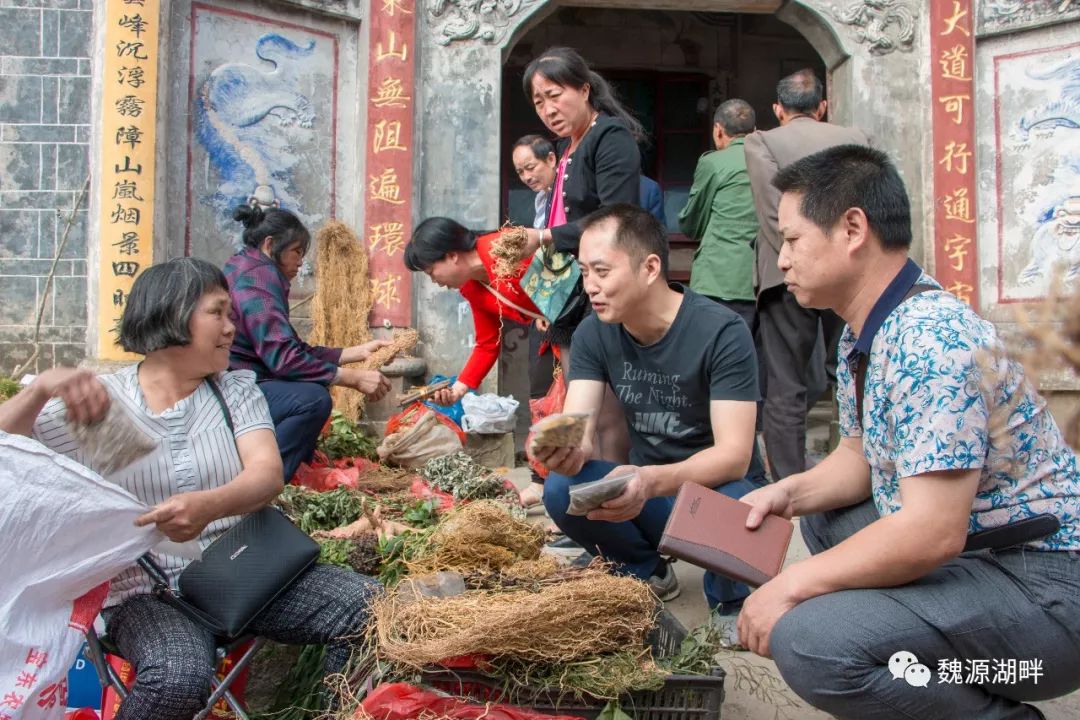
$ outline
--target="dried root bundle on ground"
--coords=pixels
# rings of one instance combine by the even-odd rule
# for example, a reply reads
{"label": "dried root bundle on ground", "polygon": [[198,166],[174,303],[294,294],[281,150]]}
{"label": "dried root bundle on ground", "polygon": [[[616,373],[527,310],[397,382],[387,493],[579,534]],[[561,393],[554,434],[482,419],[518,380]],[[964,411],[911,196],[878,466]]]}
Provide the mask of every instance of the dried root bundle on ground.
{"label": "dried root bundle on ground", "polygon": [[[315,237],[316,244],[315,291],[311,306],[312,331],[308,340],[313,344],[334,347],[349,347],[361,344],[371,339],[368,317],[373,303],[369,275],[368,254],[364,245],[349,226],[339,221],[331,221],[318,230]],[[363,408],[363,394],[350,388],[335,386],[330,389],[335,409],[354,420],[359,418]]]}
{"label": "dried root bundle on ground", "polygon": [[464,452],[459,451],[429,460],[417,472],[434,488],[450,494],[457,500],[499,499],[516,502],[516,492],[508,488],[503,478],[492,470],[479,464]]}
{"label": "dried root bundle on ground", "polygon": [[450,657],[478,654],[549,663],[568,662],[599,654],[644,647],[646,633],[653,623],[657,602],[647,584],[633,578],[616,576],[602,570],[588,569],[572,580],[542,585],[538,591],[471,590],[453,597],[410,599],[391,593],[375,602],[372,614],[379,655],[392,662],[417,669]]}
{"label": "dried root bundle on ground", "polygon": [[424,545],[416,548],[413,555],[404,561],[411,575],[421,575],[444,570],[455,570],[463,573],[479,571],[491,572],[508,571],[517,565],[518,576],[534,576],[546,568],[557,569],[556,565],[550,563],[518,566],[523,561],[538,561],[545,540],[543,528],[513,516],[505,506],[493,501],[476,501],[463,506],[449,514],[434,530]]}
{"label": "dried root bundle on ground", "polygon": [[491,254],[494,259],[493,270],[496,278],[509,278],[515,276],[524,256],[525,246],[527,242],[527,232],[524,227],[511,225],[507,225],[499,230],[499,236],[491,242]]}
{"label": "dried root bundle on ground", "polygon": [[377,350],[366,360],[357,366],[363,369],[379,369],[390,363],[396,356],[408,353],[418,344],[419,334],[417,330],[410,328],[400,328],[394,330],[391,339],[391,345]]}

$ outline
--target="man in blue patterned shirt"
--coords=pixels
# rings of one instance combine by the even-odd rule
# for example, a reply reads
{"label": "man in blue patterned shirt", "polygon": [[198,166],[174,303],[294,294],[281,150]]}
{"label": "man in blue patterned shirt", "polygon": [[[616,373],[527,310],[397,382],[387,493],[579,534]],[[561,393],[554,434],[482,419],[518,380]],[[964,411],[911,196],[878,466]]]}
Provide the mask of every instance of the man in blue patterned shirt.
{"label": "man in blue patterned shirt", "polygon": [[1052,698],[1080,688],[1080,487],[1076,457],[1018,363],[1008,358],[992,325],[939,285],[906,256],[911,244],[910,207],[902,181],[886,155],[863,146],[845,145],[814,154],[783,169],[773,181],[783,194],[778,215],[784,242],[777,265],[801,306],[833,309],[848,323],[839,345],[838,398],[842,439],[837,449],[816,467],[741,498],[753,507],[746,525],[754,529],[766,513],[802,517],[802,532],[813,557],[791,565],[747,598],[738,622],[741,642],[756,653],[772,656],[790,687],[811,704],[841,718],[1039,718],[1042,713],[1024,702]]}

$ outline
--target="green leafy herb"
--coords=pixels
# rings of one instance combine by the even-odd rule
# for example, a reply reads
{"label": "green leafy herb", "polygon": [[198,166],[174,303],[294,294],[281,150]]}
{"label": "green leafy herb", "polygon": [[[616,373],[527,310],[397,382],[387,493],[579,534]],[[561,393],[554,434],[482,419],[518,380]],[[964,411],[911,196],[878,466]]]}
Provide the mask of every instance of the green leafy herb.
{"label": "green leafy herb", "polygon": [[371,460],[378,460],[376,449],[379,441],[363,433],[357,424],[337,411],[332,411],[331,416],[329,433],[319,439],[317,446],[331,460],[342,458],[361,457]]}
{"label": "green leafy herb", "polygon": [[0,376],[0,402],[6,401],[21,391],[21,385],[16,381],[10,378]]}

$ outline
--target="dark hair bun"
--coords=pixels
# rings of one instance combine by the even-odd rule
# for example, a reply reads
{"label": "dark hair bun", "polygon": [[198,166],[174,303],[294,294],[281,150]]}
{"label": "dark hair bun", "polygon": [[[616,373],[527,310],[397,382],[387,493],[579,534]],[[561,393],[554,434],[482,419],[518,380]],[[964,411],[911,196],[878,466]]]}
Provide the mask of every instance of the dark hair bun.
{"label": "dark hair bun", "polygon": [[235,208],[233,212],[233,219],[242,223],[246,229],[258,226],[264,218],[264,213],[261,207],[254,205],[240,205]]}

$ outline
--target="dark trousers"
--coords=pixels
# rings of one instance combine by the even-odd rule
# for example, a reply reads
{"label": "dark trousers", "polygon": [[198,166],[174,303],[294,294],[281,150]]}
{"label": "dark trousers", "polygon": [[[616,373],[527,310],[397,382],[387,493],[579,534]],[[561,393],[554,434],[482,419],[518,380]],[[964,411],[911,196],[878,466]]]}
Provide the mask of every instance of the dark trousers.
{"label": "dark trousers", "polygon": [[[815,597],[795,606],[778,620],[770,638],[770,651],[784,679],[801,698],[838,718],[857,720],[926,719],[1035,720],[1041,716],[1024,702],[1044,700],[1080,689],[1080,552],[1011,549],[965,552],[911,583],[894,587],[844,590]],[[858,505],[801,518],[802,536],[813,554],[830,549],[880,517],[869,499]],[[890,667],[890,658],[901,650],[911,654],[932,673],[927,686],[914,686]],[[1008,667],[1035,661],[1040,663],[1040,677],[1010,675]],[[974,673],[976,660],[989,671],[982,678]]]}
{"label": "dark trousers", "polygon": [[806,469],[806,425],[808,382],[812,372],[810,364],[820,328],[824,338],[826,353],[826,372],[830,381],[835,382],[836,353],[843,322],[833,311],[802,308],[786,287],[780,286],[763,291],[758,302],[760,332],[765,361],[767,392],[763,412],[763,428],[766,450],[773,479],[778,480]]}
{"label": "dark trousers", "polygon": [[732,310],[742,318],[750,330],[753,340],[757,359],[759,391],[762,400],[757,403],[757,412],[755,424],[755,430],[761,432],[763,425],[763,400],[767,394],[767,381],[761,341],[760,327],[756,301],[726,300],[711,296],[705,296],[712,300]]}
{"label": "dark trousers", "polygon": [[323,385],[315,383],[274,380],[269,380],[258,383],[268,403],[284,468],[284,477],[286,484],[290,481],[301,463],[311,459],[320,432],[331,412],[332,404],[328,389]]}
{"label": "dark trousers", "polygon": [[[104,610],[107,632],[136,670],[135,683],[116,716],[118,720],[190,720],[206,703],[210,694],[210,680],[214,670],[214,638],[210,632],[156,596],[143,594],[131,597],[118,606]],[[371,602],[382,587],[372,578],[334,566],[315,565],[273,601],[251,621],[250,633],[286,644],[325,644],[324,674],[343,672],[355,645],[362,638]]]}

